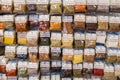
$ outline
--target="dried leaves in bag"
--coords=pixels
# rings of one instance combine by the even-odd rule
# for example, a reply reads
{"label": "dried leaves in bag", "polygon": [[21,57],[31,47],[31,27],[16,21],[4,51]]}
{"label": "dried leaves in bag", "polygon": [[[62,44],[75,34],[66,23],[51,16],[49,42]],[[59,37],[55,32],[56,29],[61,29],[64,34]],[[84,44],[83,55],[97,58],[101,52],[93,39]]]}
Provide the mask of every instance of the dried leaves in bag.
{"label": "dried leaves in bag", "polygon": [[73,76],[77,78],[81,78],[83,76],[82,73],[82,64],[74,64],[73,67]]}

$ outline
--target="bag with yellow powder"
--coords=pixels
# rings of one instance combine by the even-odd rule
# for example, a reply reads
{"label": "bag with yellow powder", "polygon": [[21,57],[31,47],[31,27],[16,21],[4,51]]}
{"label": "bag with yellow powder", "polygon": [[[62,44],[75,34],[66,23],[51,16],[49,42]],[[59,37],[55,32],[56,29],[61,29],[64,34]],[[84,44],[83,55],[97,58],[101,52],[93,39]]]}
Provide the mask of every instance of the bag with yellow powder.
{"label": "bag with yellow powder", "polygon": [[27,32],[18,32],[17,35],[17,42],[18,44],[22,44],[26,45],[27,43]]}

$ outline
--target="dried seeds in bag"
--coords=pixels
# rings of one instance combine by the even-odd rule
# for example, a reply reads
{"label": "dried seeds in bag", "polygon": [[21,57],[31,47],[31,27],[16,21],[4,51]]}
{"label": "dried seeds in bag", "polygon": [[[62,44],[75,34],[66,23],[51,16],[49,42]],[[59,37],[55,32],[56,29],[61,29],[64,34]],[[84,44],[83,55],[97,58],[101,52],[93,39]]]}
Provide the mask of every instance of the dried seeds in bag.
{"label": "dried seeds in bag", "polygon": [[85,48],[84,51],[84,62],[94,62],[95,50],[96,49],[90,48]]}
{"label": "dried seeds in bag", "polygon": [[89,48],[87,47],[91,48],[95,48],[96,46],[96,33],[86,33],[86,34],[85,47],[86,47]]}
{"label": "dried seeds in bag", "polygon": [[61,62],[62,61],[52,61],[51,64],[51,71],[54,72],[60,72],[61,70],[61,65],[62,67]]}
{"label": "dried seeds in bag", "polygon": [[2,73],[6,72],[6,68],[7,60],[5,57],[6,56],[0,56],[0,72],[4,72]]}
{"label": "dried seeds in bag", "polygon": [[57,32],[52,32],[51,35],[51,46],[54,47],[61,47],[61,33]]}
{"label": "dried seeds in bag", "polygon": [[15,0],[13,1],[14,7],[14,8],[13,12],[16,13],[25,13],[26,11],[26,4],[25,0]]}
{"label": "dried seeds in bag", "polygon": [[15,44],[16,42],[16,38],[15,31],[5,31],[4,34],[4,44]]}
{"label": "dried seeds in bag", "polygon": [[28,13],[32,13],[36,12],[37,8],[37,4],[36,6],[37,0],[26,0],[27,5],[26,6],[27,11]]}
{"label": "dried seeds in bag", "polygon": [[96,12],[97,8],[97,0],[87,0],[87,12]]}
{"label": "dried seeds in bag", "polygon": [[40,46],[39,49],[39,60],[43,61],[48,60],[50,60],[49,53],[49,46]]}
{"label": "dried seeds in bag", "polygon": [[39,15],[35,14],[36,15],[29,15],[29,22],[30,30],[38,30],[39,22]]}
{"label": "dried seeds in bag", "polygon": [[91,31],[96,31],[98,26],[97,21],[97,17],[95,16],[86,16],[86,30]]}
{"label": "dried seeds in bag", "polygon": [[22,44],[26,45],[27,43],[27,32],[18,32],[17,35],[17,42],[18,44]]}
{"label": "dried seeds in bag", "polygon": [[27,72],[28,62],[26,61],[21,61],[23,60],[19,61],[18,62],[18,67],[17,65],[18,69],[18,76],[21,77],[27,77],[28,76]]}
{"label": "dried seeds in bag", "polygon": [[19,32],[27,31],[27,22],[28,20],[26,15],[19,15],[15,17],[15,21],[16,31]]}
{"label": "dried seeds in bag", "polygon": [[74,3],[75,5],[74,0],[64,0],[63,3],[63,13],[66,14],[74,14]]}
{"label": "dried seeds in bag", "polygon": [[108,30],[108,16],[98,16],[98,30]]}
{"label": "dried seeds in bag", "polygon": [[110,11],[113,12],[118,12],[119,14],[120,10],[120,6],[119,3],[120,5],[120,0],[110,0]]}
{"label": "dried seeds in bag", "polygon": [[4,24],[3,22],[4,26],[3,25],[4,29],[14,30],[12,29],[16,28],[14,26],[14,15],[4,15],[3,18]]}
{"label": "dried seeds in bag", "polygon": [[73,46],[73,35],[71,34],[63,34],[62,41],[62,47],[65,48],[72,48]]}
{"label": "dried seeds in bag", "polygon": [[109,21],[109,31],[114,32],[119,32],[120,30],[120,17],[116,16],[110,16]]}
{"label": "dried seeds in bag", "polygon": [[2,14],[0,17],[0,29],[4,29],[4,20]]}
{"label": "dried seeds in bag", "polygon": [[[46,73],[50,73],[50,62],[48,61],[41,61],[40,64],[40,73],[42,74]],[[49,79],[50,79],[50,78],[49,77]]]}
{"label": "dried seeds in bag", "polygon": [[0,31],[0,44],[3,44],[4,42],[4,33],[2,29]]}
{"label": "dried seeds in bag", "polygon": [[27,74],[32,75],[37,75],[38,74],[39,64],[40,63],[34,62],[29,62],[28,65],[28,69]]}
{"label": "dried seeds in bag", "polygon": [[62,30],[62,27],[61,16],[51,16],[50,25],[50,30],[59,30],[57,31]]}
{"label": "dried seeds in bag", "polygon": [[5,49],[5,57],[11,59],[11,58],[15,58],[16,54],[16,46],[6,46]]}
{"label": "dried seeds in bag", "polygon": [[85,30],[85,15],[83,14],[75,14],[74,17],[74,29],[83,30]]}
{"label": "dried seeds in bag", "polygon": [[62,4],[61,0],[50,0],[50,13],[53,14],[62,14],[62,5],[61,2]]}
{"label": "dried seeds in bag", "polygon": [[51,47],[51,59],[54,60],[61,60],[61,48],[57,47]]}
{"label": "dried seeds in bag", "polygon": [[38,44],[39,32],[37,31],[31,31],[27,32],[27,40],[28,46],[37,46]]}
{"label": "dried seeds in bag", "polygon": [[73,57],[74,53],[73,49],[71,49],[63,48],[62,56],[62,60],[65,60],[72,61],[74,56]]}
{"label": "dried seeds in bag", "polygon": [[29,61],[33,62],[37,62],[38,60],[38,48],[36,47],[30,47],[28,48],[29,56]]}
{"label": "dried seeds in bag", "polygon": [[49,31],[45,32],[47,31],[41,31],[40,34],[40,45],[50,45],[50,32]]}
{"label": "dried seeds in bag", "polygon": [[82,64],[74,64],[73,67],[73,76],[77,78],[83,77],[82,76]]}
{"label": "dried seeds in bag", "polygon": [[87,10],[86,6],[87,8],[86,4],[87,6],[86,1],[86,0],[75,0],[75,12],[86,12]]}
{"label": "dried seeds in bag", "polygon": [[12,13],[13,8],[12,4],[12,0],[1,0],[1,13]]}
{"label": "dried seeds in bag", "polygon": [[85,46],[85,34],[82,32],[75,32],[74,35],[74,39],[75,39],[74,43],[74,47],[77,48],[84,48]]}
{"label": "dried seeds in bag", "polygon": [[39,15],[39,30],[42,31],[48,31],[49,29],[50,24],[49,19],[49,15]]}
{"label": "dried seeds in bag", "polygon": [[63,19],[63,33],[68,34],[72,34],[73,32],[72,26],[73,18],[72,16],[64,16]]}
{"label": "dried seeds in bag", "polygon": [[48,9],[49,4],[49,0],[37,0],[37,12],[40,13],[48,13],[49,12]]}

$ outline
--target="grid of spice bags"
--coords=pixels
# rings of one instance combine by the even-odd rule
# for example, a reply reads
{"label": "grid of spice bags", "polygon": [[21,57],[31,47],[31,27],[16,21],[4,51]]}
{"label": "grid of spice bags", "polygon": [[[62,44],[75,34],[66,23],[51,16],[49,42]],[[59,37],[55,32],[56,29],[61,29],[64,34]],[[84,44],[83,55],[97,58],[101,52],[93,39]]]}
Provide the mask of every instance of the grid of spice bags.
{"label": "grid of spice bags", "polygon": [[0,0],[0,80],[120,80],[120,0]]}

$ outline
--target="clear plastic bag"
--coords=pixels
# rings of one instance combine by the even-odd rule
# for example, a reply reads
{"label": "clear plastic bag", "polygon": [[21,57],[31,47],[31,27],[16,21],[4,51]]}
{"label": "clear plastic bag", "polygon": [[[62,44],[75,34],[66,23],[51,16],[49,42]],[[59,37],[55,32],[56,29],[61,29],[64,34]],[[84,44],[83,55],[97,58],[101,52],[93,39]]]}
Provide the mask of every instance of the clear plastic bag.
{"label": "clear plastic bag", "polygon": [[17,35],[17,42],[18,44],[22,44],[26,45],[27,43],[27,32],[18,32]]}
{"label": "clear plastic bag", "polygon": [[120,2],[119,0],[110,0],[110,10],[111,12],[115,12],[119,13],[120,11],[120,4],[119,6]]}
{"label": "clear plastic bag", "polygon": [[3,44],[4,43],[4,39],[3,41],[4,37],[4,33],[3,30],[0,30],[0,44]]}
{"label": "clear plastic bag", "polygon": [[87,0],[87,12],[96,12],[97,10],[97,0]]}
{"label": "clear plastic bag", "polygon": [[51,59],[54,60],[61,60],[61,48],[57,47],[51,47]]}

